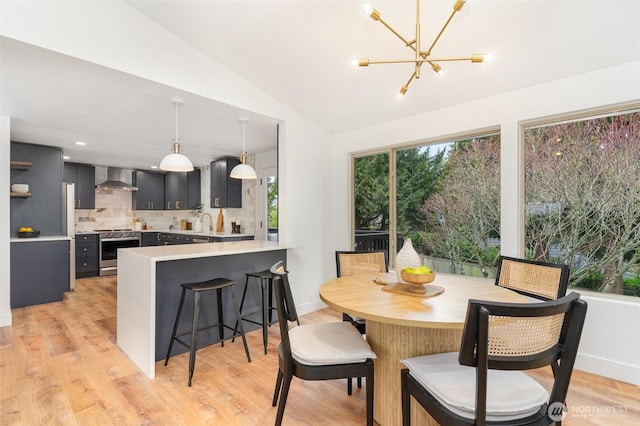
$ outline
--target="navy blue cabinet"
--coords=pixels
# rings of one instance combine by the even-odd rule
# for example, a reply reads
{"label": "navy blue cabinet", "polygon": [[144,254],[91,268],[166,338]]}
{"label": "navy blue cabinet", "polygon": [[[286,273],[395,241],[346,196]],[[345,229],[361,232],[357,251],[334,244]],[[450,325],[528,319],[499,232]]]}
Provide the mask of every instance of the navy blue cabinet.
{"label": "navy blue cabinet", "polygon": [[64,162],[63,181],[67,183],[74,183],[75,203],[75,209],[95,209],[95,167],[90,165]]}
{"label": "navy blue cabinet", "polygon": [[165,201],[165,210],[185,210],[190,209],[201,203],[200,169],[195,169],[191,172],[168,172],[165,176],[165,191],[164,195]]}
{"label": "navy blue cabinet", "polygon": [[226,157],[210,163],[210,170],[211,176],[210,180],[211,192],[211,198],[210,207],[215,208],[242,208],[242,181],[229,177],[231,170],[240,163],[239,159],[231,157]]}
{"label": "navy blue cabinet", "polygon": [[165,175],[161,173],[142,171],[133,171],[133,184],[139,189],[134,192],[134,210],[164,210],[165,180]]}
{"label": "navy blue cabinet", "polygon": [[10,292],[10,304],[12,309],[22,307],[58,301],[62,301],[64,292],[69,291],[70,285],[70,240],[35,241],[11,242],[10,263],[11,267]]}
{"label": "navy blue cabinet", "polygon": [[143,247],[152,246],[156,246],[160,245],[159,234],[158,232],[142,232],[141,235],[141,246]]}
{"label": "navy blue cabinet", "polygon": [[11,142],[10,151],[10,158],[12,162],[19,164],[30,163],[30,167],[11,169],[10,184],[28,184],[30,196],[21,198],[15,197],[10,197],[10,231],[12,237],[16,237],[19,227],[30,227],[41,232],[41,236],[59,236],[63,234],[62,205],[62,187],[63,167],[62,150],[59,148],[15,142]]}
{"label": "navy blue cabinet", "polygon": [[76,278],[82,278],[95,276],[99,276],[99,262],[98,258],[99,252],[99,238],[98,234],[75,234],[75,251],[76,273]]}

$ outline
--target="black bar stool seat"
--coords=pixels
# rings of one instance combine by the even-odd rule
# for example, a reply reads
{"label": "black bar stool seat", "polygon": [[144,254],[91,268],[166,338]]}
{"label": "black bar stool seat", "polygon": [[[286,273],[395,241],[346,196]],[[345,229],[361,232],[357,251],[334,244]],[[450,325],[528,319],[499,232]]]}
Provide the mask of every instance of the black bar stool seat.
{"label": "black bar stool seat", "polygon": [[[211,343],[198,347],[197,342],[198,332],[218,326],[220,338],[219,342],[224,346],[224,340],[232,339],[239,335],[242,337],[244,348],[249,363],[251,361],[243,327],[241,322],[236,324],[233,328],[225,324],[223,319],[222,298],[222,289],[229,287],[231,293],[234,309],[236,314],[236,318],[240,318],[240,312],[233,287],[236,281],[224,278],[216,278],[207,281],[181,284],[182,292],[175,323],[172,334],[164,365],[166,366],[170,357],[174,342],[178,342],[190,349],[188,386],[191,386],[192,378],[195,365],[195,360],[196,350],[214,343]],[[200,298],[201,292],[216,290],[217,301],[218,323],[199,328]],[[177,332],[187,290],[193,292],[193,317],[191,330],[178,334]],[[232,331],[232,337],[224,338],[224,328],[226,328]],[[179,338],[186,335],[191,335],[190,344]]]}

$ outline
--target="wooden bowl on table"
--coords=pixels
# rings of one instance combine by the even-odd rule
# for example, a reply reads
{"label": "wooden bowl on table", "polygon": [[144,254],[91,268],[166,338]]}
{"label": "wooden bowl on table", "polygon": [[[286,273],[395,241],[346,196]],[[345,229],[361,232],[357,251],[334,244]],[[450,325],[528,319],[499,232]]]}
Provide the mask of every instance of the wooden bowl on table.
{"label": "wooden bowl on table", "polygon": [[409,290],[416,293],[427,293],[424,285],[430,283],[434,281],[437,274],[433,271],[427,274],[414,274],[401,271],[401,278],[410,284]]}

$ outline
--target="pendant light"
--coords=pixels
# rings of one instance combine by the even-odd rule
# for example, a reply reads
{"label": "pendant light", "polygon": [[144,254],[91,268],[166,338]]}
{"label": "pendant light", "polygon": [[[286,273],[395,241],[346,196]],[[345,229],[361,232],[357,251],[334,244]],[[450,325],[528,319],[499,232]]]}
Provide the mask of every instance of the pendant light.
{"label": "pendant light", "polygon": [[178,108],[184,104],[180,101],[172,98],[172,102],[175,106],[175,123],[176,132],[175,139],[173,139],[173,152],[164,157],[161,162],[159,167],[161,170],[177,172],[186,172],[193,171],[194,169],[192,162],[184,155],[180,153],[180,140],[178,136]]}
{"label": "pendant light", "polygon": [[240,157],[241,163],[235,166],[232,170],[230,174],[230,178],[241,179],[256,179],[257,176],[255,170],[251,166],[247,164],[247,154],[245,150],[245,128],[248,118],[239,118],[239,120],[242,124],[243,131],[242,144],[242,153]]}

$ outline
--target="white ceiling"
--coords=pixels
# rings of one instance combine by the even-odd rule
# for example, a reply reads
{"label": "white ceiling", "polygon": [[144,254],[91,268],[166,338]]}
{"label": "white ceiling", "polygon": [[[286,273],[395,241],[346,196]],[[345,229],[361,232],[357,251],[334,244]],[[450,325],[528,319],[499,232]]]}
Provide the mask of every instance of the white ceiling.
{"label": "white ceiling", "polygon": [[[442,63],[447,72],[441,78],[424,66],[421,79],[413,82],[402,101],[395,95],[413,72],[410,64],[373,65],[367,68],[354,68],[350,61],[358,56],[373,59],[409,59],[412,52],[380,24],[361,13],[363,1],[298,0],[282,1],[128,1],[130,6],[204,52],[218,62],[333,134],[392,120],[640,59],[640,1],[538,0],[468,0],[462,11],[456,15],[433,50],[433,57],[468,56],[473,53],[491,52],[495,58],[490,64]],[[248,116],[247,149],[253,154],[276,146],[275,120],[116,71],[11,40],[0,39],[1,68],[0,81],[2,113],[12,116],[12,140],[60,146],[76,161],[125,167],[145,168],[158,163],[170,147],[175,128],[172,97],[183,98],[185,105],[178,111],[183,151],[199,166],[220,155],[239,155],[242,131],[237,117]],[[415,1],[371,1],[383,18],[407,39],[415,38]],[[454,1],[423,0],[421,17],[422,47],[427,48],[449,15]],[[75,140],[85,140],[89,145],[82,149],[73,146]]]}

